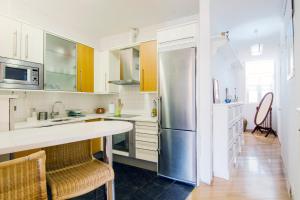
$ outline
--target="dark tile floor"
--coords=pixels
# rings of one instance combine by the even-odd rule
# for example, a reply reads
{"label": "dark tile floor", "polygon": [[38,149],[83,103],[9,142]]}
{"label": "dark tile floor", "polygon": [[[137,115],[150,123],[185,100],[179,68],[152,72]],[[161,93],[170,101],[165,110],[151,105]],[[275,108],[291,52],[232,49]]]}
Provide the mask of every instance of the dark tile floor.
{"label": "dark tile floor", "polygon": [[[116,200],[185,200],[193,188],[195,187],[157,176],[155,172],[118,163],[114,163],[113,166],[115,173],[115,190]],[[82,196],[71,199],[74,200],[105,200],[105,187],[101,187],[96,190]]]}

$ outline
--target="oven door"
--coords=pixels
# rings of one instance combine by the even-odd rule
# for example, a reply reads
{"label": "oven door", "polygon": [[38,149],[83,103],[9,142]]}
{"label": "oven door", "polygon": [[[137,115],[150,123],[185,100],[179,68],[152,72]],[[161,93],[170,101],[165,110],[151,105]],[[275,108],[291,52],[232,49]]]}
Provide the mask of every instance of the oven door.
{"label": "oven door", "polygon": [[113,148],[114,154],[122,155],[125,156],[129,156],[129,145],[130,145],[129,141],[129,137],[130,133],[128,132],[124,132],[126,133],[116,134],[118,135],[113,135],[112,139],[113,143]]}
{"label": "oven door", "polygon": [[[131,131],[115,135],[112,136],[112,142],[113,142],[112,146],[113,150],[113,154],[130,157],[135,157],[135,131],[133,130]],[[133,123],[135,122],[130,122]]]}

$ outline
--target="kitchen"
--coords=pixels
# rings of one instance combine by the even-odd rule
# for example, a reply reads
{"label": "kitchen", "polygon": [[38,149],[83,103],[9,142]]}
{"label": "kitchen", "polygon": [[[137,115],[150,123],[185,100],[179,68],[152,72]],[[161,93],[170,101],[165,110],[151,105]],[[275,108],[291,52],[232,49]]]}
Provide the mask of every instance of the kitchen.
{"label": "kitchen", "polygon": [[[39,199],[133,199],[178,200],[189,199],[294,199],[300,197],[297,155],[299,144],[298,124],[299,118],[297,77],[298,60],[297,54],[299,34],[298,3],[291,0],[269,0],[267,8],[258,0],[235,1],[205,0],[140,1],[136,0],[117,1],[81,0],[0,0],[0,7],[0,128],[0,200]],[[273,62],[263,62],[258,65],[254,61],[272,58]],[[265,137],[263,129],[273,131]]]}
{"label": "kitchen", "polygon": [[[0,50],[2,77],[0,93],[4,100],[4,109],[7,114],[2,116],[4,121],[10,125],[5,131],[9,129],[24,132],[28,130],[41,130],[73,125],[84,123],[88,124],[123,121],[128,122],[133,125],[133,129],[125,133],[113,135],[111,139],[112,145],[113,161],[124,167],[129,166],[137,167],[136,171],[143,169],[154,172],[152,178],[156,179],[156,172],[161,177],[166,177],[171,179],[161,179],[185,192],[178,199],[184,199],[199,182],[200,178],[197,172],[197,162],[196,111],[196,56],[198,20],[198,9],[187,12],[197,2],[192,2],[180,16],[155,23],[149,22],[137,28],[126,28],[96,40],[92,37],[81,37],[79,33],[73,34],[70,27],[63,29],[64,23],[56,24],[54,15],[51,23],[47,26],[43,23],[47,15],[38,16],[38,12],[29,15],[25,12],[41,6],[39,3],[8,1],[0,19],[0,24],[8,28],[0,36],[1,46]],[[91,139],[92,151],[100,156],[107,143],[106,139],[97,139],[94,135]],[[14,152],[0,159],[20,158],[38,151],[42,148],[31,148],[30,150]],[[172,71],[169,67],[175,65],[186,66],[189,70]],[[122,199],[121,192],[116,182],[115,191],[116,199]],[[158,65],[159,61],[163,67],[158,74]],[[187,137],[181,138],[180,131],[185,132]],[[171,191],[167,190],[156,195],[163,195]],[[181,95],[186,96],[185,101],[181,100]],[[187,105],[181,108],[177,105]],[[184,168],[181,163],[187,163]],[[166,133],[161,134],[160,129]],[[181,91],[180,95],[175,91]]]}

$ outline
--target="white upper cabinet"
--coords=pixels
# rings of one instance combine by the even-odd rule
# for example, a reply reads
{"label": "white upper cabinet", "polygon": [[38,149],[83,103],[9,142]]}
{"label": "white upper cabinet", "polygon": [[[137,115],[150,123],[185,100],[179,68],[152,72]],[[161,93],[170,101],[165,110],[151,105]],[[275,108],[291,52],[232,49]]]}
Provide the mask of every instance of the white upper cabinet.
{"label": "white upper cabinet", "polygon": [[120,78],[120,56],[118,51],[110,51],[96,52],[95,50],[94,61],[94,92],[97,93],[105,93],[103,94],[112,93],[118,93],[120,88],[116,85],[110,84],[109,81],[115,80],[119,80]]}
{"label": "white upper cabinet", "polygon": [[44,34],[42,30],[33,27],[25,24],[22,24],[22,30],[21,49],[21,59],[26,61],[39,63],[43,63],[43,53],[44,49],[43,46],[44,40],[43,38]]}
{"label": "white upper cabinet", "polygon": [[195,43],[197,35],[198,29],[198,23],[196,22],[190,22],[188,23],[182,24],[165,28],[158,31],[157,36],[157,40],[159,45],[162,46],[171,44],[174,45],[178,45],[186,43]]}
{"label": "white upper cabinet", "polygon": [[106,89],[107,85],[107,84],[105,80],[107,75],[106,74],[106,69],[102,63],[103,63],[102,59],[103,55],[102,57],[103,52],[99,52],[95,51],[94,54],[94,92],[97,93],[106,93],[105,87]]}
{"label": "white upper cabinet", "polygon": [[19,59],[20,57],[21,37],[21,23],[17,21],[13,20],[3,17],[0,16],[0,25],[1,29],[0,34],[0,56],[2,57]]}
{"label": "white upper cabinet", "polygon": [[39,29],[32,27],[15,20],[0,16],[0,27],[2,27],[0,33],[0,56],[8,58],[19,59],[27,61],[39,63],[43,63],[43,31]]}

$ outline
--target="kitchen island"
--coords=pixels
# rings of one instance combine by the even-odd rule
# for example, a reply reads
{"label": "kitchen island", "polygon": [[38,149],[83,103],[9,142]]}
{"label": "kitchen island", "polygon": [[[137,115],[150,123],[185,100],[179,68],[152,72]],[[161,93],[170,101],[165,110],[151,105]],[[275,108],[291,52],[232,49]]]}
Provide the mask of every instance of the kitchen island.
{"label": "kitchen island", "polygon": [[66,124],[54,126],[37,128],[23,129],[11,131],[3,132],[0,133],[0,154],[5,154],[17,152],[27,150],[57,145],[80,141],[102,137],[107,137],[129,131],[133,128],[132,124],[128,122],[116,121],[102,121],[100,122],[82,123],[78,123]]}
{"label": "kitchen island", "polygon": [[22,151],[64,144],[102,137],[106,137],[106,143],[105,150],[108,161],[111,166],[112,164],[112,135],[118,134],[122,133],[127,132],[133,129],[133,125],[131,123],[123,121],[100,121],[102,122],[79,123],[66,124],[54,126],[37,128],[23,129],[11,131],[3,132],[0,133],[0,154],[7,154]]}

